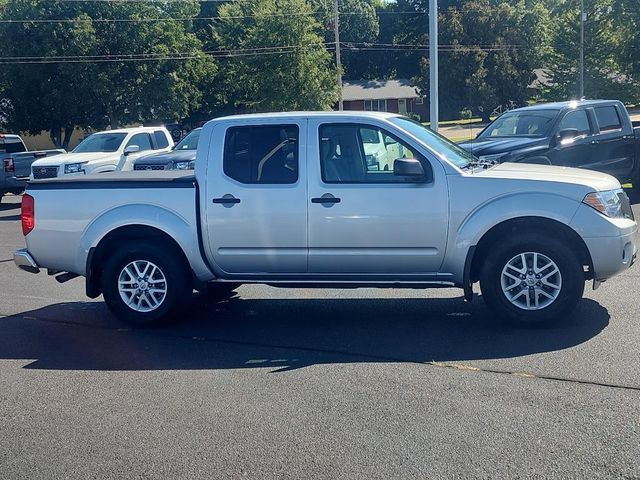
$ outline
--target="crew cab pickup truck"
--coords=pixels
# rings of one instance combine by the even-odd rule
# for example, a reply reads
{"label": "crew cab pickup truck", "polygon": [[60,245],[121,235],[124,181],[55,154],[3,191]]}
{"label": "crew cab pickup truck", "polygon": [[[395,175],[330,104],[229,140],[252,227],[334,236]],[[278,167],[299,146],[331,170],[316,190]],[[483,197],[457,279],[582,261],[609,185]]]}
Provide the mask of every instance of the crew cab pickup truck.
{"label": "crew cab pickup truck", "polygon": [[627,110],[621,102],[612,100],[585,100],[544,104],[511,110],[500,116],[480,133],[475,140],[459,145],[483,160],[496,162],[520,162],[585,168],[600,171],[614,176],[623,183],[631,181],[635,190],[640,192],[640,136],[632,124]]}
{"label": "crew cab pickup truck", "polygon": [[[472,285],[479,280],[484,300],[502,317],[530,324],[562,319],[581,298],[586,280],[594,280],[594,285],[626,270],[635,259],[637,226],[627,197],[615,177],[592,171],[550,166],[506,163],[490,167],[415,121],[394,114],[367,112],[322,112],[240,115],[208,121],[200,134],[194,176],[186,172],[132,172],[30,182],[22,202],[22,225],[27,248],[16,252],[13,259],[20,269],[35,273],[45,268],[61,281],[84,275],[88,297],[103,295],[108,306],[119,318],[138,324],[154,324],[175,316],[194,290],[231,288],[240,283],[263,283],[279,286],[330,287],[461,287],[467,300],[473,299]],[[368,165],[363,139],[372,137],[371,130],[382,133],[390,149],[404,152],[387,171]]]}
{"label": "crew cab pickup truck", "polygon": [[31,165],[36,159],[65,153],[65,150],[59,149],[39,151],[28,151],[20,135],[6,134],[0,134],[0,201],[6,193],[20,194],[24,191],[29,177]]}
{"label": "crew cab pickup truck", "polygon": [[201,127],[193,130],[180,141],[168,152],[155,153],[150,155],[143,156],[134,161],[133,170],[193,170],[195,167],[195,161],[198,142],[201,130]]}
{"label": "crew cab pickup truck", "polygon": [[133,163],[135,159],[150,152],[165,152],[170,150],[173,145],[173,140],[165,127],[136,127],[101,132],[93,134],[86,138],[70,153],[52,158],[41,159],[32,164],[31,179],[43,179],[70,176],[83,176],[87,174],[120,171],[129,171],[133,169]]}

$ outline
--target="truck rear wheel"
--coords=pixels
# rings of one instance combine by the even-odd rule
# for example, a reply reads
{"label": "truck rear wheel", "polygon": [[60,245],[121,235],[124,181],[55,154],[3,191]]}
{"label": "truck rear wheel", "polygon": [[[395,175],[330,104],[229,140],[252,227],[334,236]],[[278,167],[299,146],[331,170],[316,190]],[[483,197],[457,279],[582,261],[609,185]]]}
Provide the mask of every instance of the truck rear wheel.
{"label": "truck rear wheel", "polygon": [[132,241],[114,253],[106,264],[101,277],[101,285],[105,301],[108,307],[119,319],[138,326],[155,326],[166,322],[176,315],[178,306],[183,305],[185,300],[189,298],[192,292],[192,283],[186,266],[180,255],[171,248],[148,241]]}
{"label": "truck rear wheel", "polygon": [[571,249],[558,239],[532,232],[519,234],[496,246],[488,255],[482,270],[480,281],[482,294],[487,304],[501,317],[522,325],[542,325],[561,320],[574,309],[583,294],[585,281],[582,265]]}

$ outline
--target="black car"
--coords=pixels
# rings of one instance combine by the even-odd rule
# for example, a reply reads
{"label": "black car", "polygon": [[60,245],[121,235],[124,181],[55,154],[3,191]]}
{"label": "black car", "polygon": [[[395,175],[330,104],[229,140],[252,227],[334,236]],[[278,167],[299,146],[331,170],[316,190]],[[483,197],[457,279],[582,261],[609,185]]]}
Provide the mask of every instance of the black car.
{"label": "black car", "polygon": [[196,151],[201,128],[193,130],[186,136],[168,152],[154,154],[145,156],[135,160],[134,166],[134,170],[185,170],[194,169],[195,165]]}
{"label": "black car", "polygon": [[503,114],[485,128],[473,141],[459,145],[480,159],[495,162],[516,162],[546,164],[593,169],[615,176],[623,183],[634,181],[634,189],[640,189],[640,157],[639,152],[640,136],[633,126],[627,110],[621,102],[610,100],[584,100],[544,104],[511,110]]}

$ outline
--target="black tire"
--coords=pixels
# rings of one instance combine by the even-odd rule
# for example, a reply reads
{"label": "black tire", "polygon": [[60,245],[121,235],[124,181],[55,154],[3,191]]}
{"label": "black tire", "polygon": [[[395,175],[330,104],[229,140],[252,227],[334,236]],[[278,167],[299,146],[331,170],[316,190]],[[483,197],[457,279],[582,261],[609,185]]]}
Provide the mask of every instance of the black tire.
{"label": "black tire", "polygon": [[[480,279],[481,290],[485,302],[501,318],[523,326],[540,326],[561,321],[573,310],[583,294],[585,282],[583,266],[571,248],[551,234],[545,235],[535,232],[522,232],[493,247],[483,264]],[[522,253],[534,252],[545,256],[556,264],[561,276],[561,285],[558,295],[549,305],[537,310],[527,310],[514,305],[507,297],[502,288],[502,272],[508,262]],[[526,287],[524,278],[521,284],[515,284],[513,292],[518,293],[518,288],[523,290],[536,287]],[[535,296],[542,301],[547,301],[545,297],[536,294],[534,289],[529,297],[532,302]],[[518,301],[525,302],[527,297],[522,298]]]}
{"label": "black tire", "polygon": [[[114,315],[123,321],[138,326],[150,327],[161,325],[175,318],[179,306],[183,308],[191,297],[193,290],[190,273],[181,254],[171,247],[154,242],[141,240],[129,242],[114,253],[107,262],[101,276],[101,286],[105,302]],[[149,286],[157,286],[166,291],[158,306],[149,312],[138,311],[128,305],[122,297],[119,290],[119,280],[124,273],[124,269],[134,261],[149,262],[156,266],[166,281],[155,284],[148,282]]]}

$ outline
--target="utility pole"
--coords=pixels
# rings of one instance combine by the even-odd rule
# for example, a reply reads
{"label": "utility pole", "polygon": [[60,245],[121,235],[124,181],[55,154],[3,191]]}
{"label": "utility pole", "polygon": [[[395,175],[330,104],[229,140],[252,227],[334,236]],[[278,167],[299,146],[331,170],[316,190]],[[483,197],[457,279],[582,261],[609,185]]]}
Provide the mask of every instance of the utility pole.
{"label": "utility pole", "polygon": [[586,17],[586,13],[584,7],[584,0],[580,0],[580,49],[579,72],[579,97],[581,100],[584,96],[584,33]]}
{"label": "utility pole", "polygon": [[430,0],[429,5],[429,57],[430,71],[429,75],[430,79],[430,127],[434,132],[438,131],[439,110],[438,105],[438,16],[437,0]]}
{"label": "utility pole", "polygon": [[338,85],[339,93],[338,106],[340,111],[344,110],[343,109],[343,88],[342,83],[341,60],[341,48],[339,34],[339,15],[338,0],[334,0],[334,33],[335,37],[336,57],[337,85]]}

